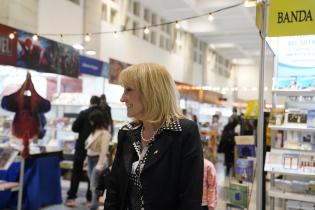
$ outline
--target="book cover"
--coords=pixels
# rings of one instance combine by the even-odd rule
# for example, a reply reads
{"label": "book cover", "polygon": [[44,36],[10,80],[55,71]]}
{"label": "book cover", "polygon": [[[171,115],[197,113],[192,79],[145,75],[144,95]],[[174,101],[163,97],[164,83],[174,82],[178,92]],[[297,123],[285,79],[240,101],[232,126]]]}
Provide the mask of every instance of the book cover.
{"label": "book cover", "polygon": [[255,145],[249,144],[244,144],[242,145],[236,145],[237,155],[238,158],[255,157],[256,155],[255,149]]}
{"label": "book cover", "polygon": [[236,183],[230,183],[229,188],[229,192],[228,194],[229,198],[229,202],[232,204],[246,208],[247,208],[248,204],[249,191],[249,187],[247,185]]}
{"label": "book cover", "polygon": [[288,77],[281,77],[277,78],[276,85],[275,83],[275,88],[279,90],[296,90],[297,88],[297,76],[292,76]]}
{"label": "book cover", "polygon": [[272,109],[270,113],[269,124],[272,125],[282,125],[284,123],[285,115],[285,110],[283,109],[277,108],[273,108],[275,109]]}
{"label": "book cover", "polygon": [[305,110],[288,110],[287,115],[287,123],[304,124],[308,123],[307,122],[307,111]]}
{"label": "book cover", "polygon": [[240,181],[244,181],[251,182],[253,181],[253,179],[254,164],[253,160],[247,159],[237,159],[235,165],[235,174],[236,178]]}
{"label": "book cover", "polygon": [[235,136],[235,141],[237,145],[242,145],[242,144],[244,145],[255,144],[255,140],[253,135],[242,135],[238,136]]}
{"label": "book cover", "polygon": [[298,169],[299,163],[299,154],[288,153],[284,153],[283,156],[283,168],[288,169],[296,169],[294,170]]}
{"label": "book cover", "polygon": [[297,88],[300,90],[314,90],[315,88],[315,76],[301,76],[303,77],[298,77],[297,80]]}
{"label": "book cover", "polygon": [[315,128],[315,110],[308,110],[307,113],[307,127],[310,128]]}
{"label": "book cover", "polygon": [[7,147],[0,147],[0,170],[7,170],[14,161],[17,155],[18,155],[18,151],[17,151],[11,147],[5,146]]}

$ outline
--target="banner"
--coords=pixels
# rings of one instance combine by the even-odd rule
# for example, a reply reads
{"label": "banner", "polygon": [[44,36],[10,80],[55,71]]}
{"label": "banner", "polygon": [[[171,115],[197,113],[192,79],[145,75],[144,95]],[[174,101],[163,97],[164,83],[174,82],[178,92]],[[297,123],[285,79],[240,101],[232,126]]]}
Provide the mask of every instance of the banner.
{"label": "banner", "polygon": [[32,38],[33,34],[19,30],[17,34],[17,57],[16,66],[26,68],[33,69],[42,72],[60,74],[72,77],[78,77],[79,71],[79,53],[73,48],[71,46],[60,43],[41,37],[34,41]]}
{"label": "banner", "polygon": [[131,65],[131,64],[126,63],[110,58],[109,65],[109,71],[108,73],[109,83],[116,84],[118,84],[119,75],[121,71]]}
{"label": "banner", "polygon": [[102,71],[103,62],[99,60],[98,60],[83,56],[80,56],[80,73],[88,74],[92,75],[99,76],[101,75]]}
{"label": "banner", "polygon": [[16,39],[10,39],[9,36],[10,33],[16,33],[14,28],[13,28],[0,24],[0,64],[8,65],[12,65],[14,66],[16,62],[16,49],[17,43]]}
{"label": "banner", "polygon": [[278,36],[283,36],[304,35],[315,34],[315,1],[313,0],[270,0],[270,4],[268,24],[268,31],[267,33],[269,37]]}

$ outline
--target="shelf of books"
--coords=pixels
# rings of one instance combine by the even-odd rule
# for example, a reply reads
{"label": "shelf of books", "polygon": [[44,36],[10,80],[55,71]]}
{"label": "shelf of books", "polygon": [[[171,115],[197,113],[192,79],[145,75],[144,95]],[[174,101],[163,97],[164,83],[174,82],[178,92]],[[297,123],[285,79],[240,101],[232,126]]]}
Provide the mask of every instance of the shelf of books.
{"label": "shelf of books", "polygon": [[275,198],[285,200],[285,202],[294,201],[315,203],[315,90],[301,87],[302,81],[298,85],[291,88],[286,87],[285,84],[293,84],[294,82],[283,81],[278,79],[278,84],[274,85],[279,89],[273,91],[274,106],[279,96],[285,96],[283,108],[275,108],[271,109],[268,127],[271,129],[272,148],[270,152],[267,152],[265,161],[264,170],[271,174],[270,190],[268,192],[270,199],[271,210],[273,210]]}
{"label": "shelf of books", "polygon": [[270,189],[268,192],[270,196],[283,199],[295,200],[309,202],[314,202],[315,200],[315,195],[307,194],[302,194],[290,192],[288,192],[281,190],[274,189]]}

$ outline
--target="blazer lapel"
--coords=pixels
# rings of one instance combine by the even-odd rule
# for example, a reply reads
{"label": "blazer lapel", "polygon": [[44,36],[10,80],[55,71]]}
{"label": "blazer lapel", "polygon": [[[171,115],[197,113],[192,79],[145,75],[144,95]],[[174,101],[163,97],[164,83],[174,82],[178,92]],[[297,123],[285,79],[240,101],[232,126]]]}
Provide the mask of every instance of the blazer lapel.
{"label": "blazer lapel", "polygon": [[124,158],[123,156],[125,169],[128,175],[129,174],[130,174],[132,166],[133,155],[135,155],[135,151],[133,147],[133,143],[136,139],[135,138],[134,131],[131,130],[127,132],[127,138],[125,138],[124,151]]}

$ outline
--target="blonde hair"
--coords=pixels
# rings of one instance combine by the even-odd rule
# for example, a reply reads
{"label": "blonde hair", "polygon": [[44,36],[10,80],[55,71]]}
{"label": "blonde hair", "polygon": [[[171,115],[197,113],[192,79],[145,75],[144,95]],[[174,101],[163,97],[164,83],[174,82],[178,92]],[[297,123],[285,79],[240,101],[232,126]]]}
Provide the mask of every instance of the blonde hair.
{"label": "blonde hair", "polygon": [[122,71],[119,77],[120,84],[125,87],[131,87],[136,89],[140,92],[142,101],[144,108],[145,113],[142,119],[137,119],[135,120],[147,121],[149,122],[167,126],[176,119],[183,118],[183,116],[177,102],[178,102],[178,93],[176,89],[175,83],[173,79],[170,74],[164,66],[158,64],[150,63],[143,63],[130,66]]}

